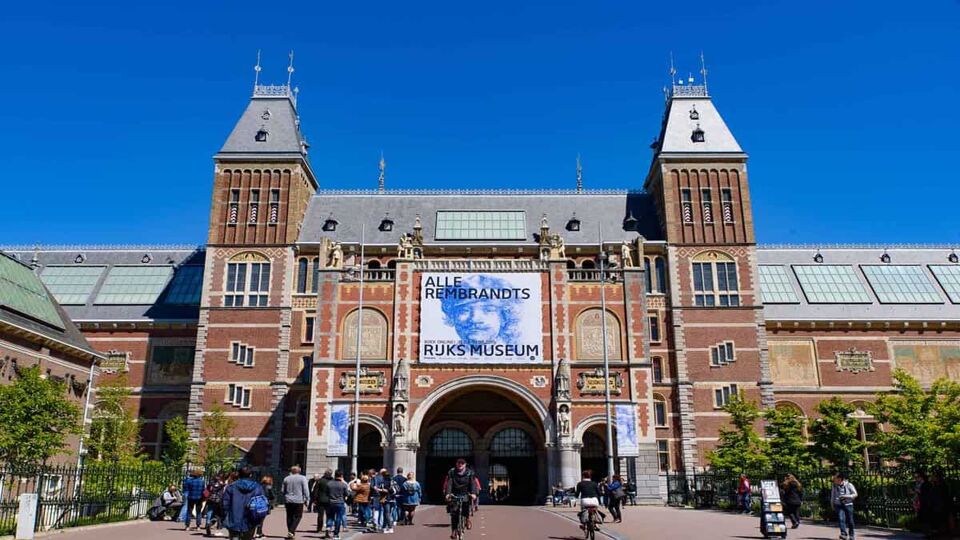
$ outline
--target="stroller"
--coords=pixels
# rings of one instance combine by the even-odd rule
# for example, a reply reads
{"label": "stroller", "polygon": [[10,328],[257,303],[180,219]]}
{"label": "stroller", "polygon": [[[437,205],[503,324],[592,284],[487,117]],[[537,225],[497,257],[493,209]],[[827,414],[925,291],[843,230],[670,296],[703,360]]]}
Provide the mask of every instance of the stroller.
{"label": "stroller", "polygon": [[182,499],[178,499],[168,505],[164,505],[163,500],[163,496],[162,494],[153,501],[151,506],[146,513],[147,518],[151,521],[161,521],[168,517],[175,520],[183,505]]}

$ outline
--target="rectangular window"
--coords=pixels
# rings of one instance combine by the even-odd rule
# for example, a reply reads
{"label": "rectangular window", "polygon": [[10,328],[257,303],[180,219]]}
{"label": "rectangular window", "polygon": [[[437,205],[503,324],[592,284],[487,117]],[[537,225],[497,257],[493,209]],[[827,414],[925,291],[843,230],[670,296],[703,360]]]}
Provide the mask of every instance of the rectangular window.
{"label": "rectangular window", "polygon": [[517,211],[465,211],[437,210],[435,240],[523,240],[527,239],[525,212],[521,210]]}
{"label": "rectangular window", "polygon": [[300,370],[296,381],[299,383],[305,384],[310,382],[312,374],[312,355],[306,355],[301,357],[300,362]]}
{"label": "rectangular window", "polygon": [[733,213],[732,192],[730,188],[721,188],[722,215],[724,223],[733,223]]}
{"label": "rectangular window", "polygon": [[657,315],[649,315],[648,318],[650,329],[650,338],[651,342],[661,342],[661,337],[660,330],[659,319]]}
{"label": "rectangular window", "polygon": [[227,220],[228,224],[236,224],[238,221],[239,209],[240,189],[232,189],[230,192],[230,196]]}
{"label": "rectangular window", "polygon": [[279,217],[279,212],[280,190],[276,189],[272,189],[270,192],[270,203],[268,223],[271,224],[277,224]]}
{"label": "rectangular window", "polygon": [[729,404],[732,396],[736,396],[738,392],[737,384],[729,384],[714,390],[715,394],[715,408],[722,408]]}
{"label": "rectangular window", "polygon": [[311,292],[314,293],[318,292],[320,266],[319,263],[319,258],[314,258],[312,262],[312,275]]}
{"label": "rectangular window", "polygon": [[264,307],[268,305],[268,298],[270,274],[270,263],[253,262],[255,263],[228,263],[226,279],[226,293],[224,297],[224,305],[228,307],[242,307],[246,305],[253,307]]}
{"label": "rectangular window", "polygon": [[233,342],[231,346],[231,353],[230,362],[231,362],[244,367],[254,367],[254,348],[238,342]]}
{"label": "rectangular window", "polygon": [[688,188],[682,188],[681,191],[682,218],[684,223],[693,223],[692,202],[692,191]]}
{"label": "rectangular window", "polygon": [[654,399],[655,425],[659,427],[665,427],[667,424],[666,404],[664,400]]}
{"label": "rectangular window", "polygon": [[654,383],[662,383],[664,379],[663,372],[663,362],[661,357],[652,357],[652,367],[653,377]]}
{"label": "rectangular window", "polygon": [[297,275],[297,286],[296,293],[305,293],[307,289],[308,269],[308,260],[305,258],[300,258],[297,267],[298,268]]}
{"label": "rectangular window", "polygon": [[928,277],[921,266],[895,265],[862,265],[861,268],[881,303],[900,304],[943,303],[943,299],[932,282]]}
{"label": "rectangular window", "polygon": [[308,315],[305,318],[303,339],[305,343],[312,343],[314,340],[315,318],[316,317]]}
{"label": "rectangular window", "polygon": [[711,360],[711,365],[716,367],[726,365],[734,361],[734,343],[731,341],[727,341],[710,348]]}
{"label": "rectangular window", "polygon": [[701,200],[704,223],[711,223],[715,220],[713,219],[712,196],[711,191],[708,187],[701,190]]}
{"label": "rectangular window", "polygon": [[789,278],[785,267],[781,265],[759,265],[759,283],[760,287],[761,301],[766,304],[781,303],[799,303],[799,299]]}
{"label": "rectangular window", "polygon": [[249,205],[249,223],[253,224],[258,221],[260,190],[258,189],[252,189],[251,191]]}
{"label": "rectangular window", "polygon": [[719,306],[724,307],[732,307],[739,306],[738,280],[736,263],[732,262],[693,262],[694,296],[695,305],[707,307]]}
{"label": "rectangular window", "polygon": [[946,292],[952,303],[956,304],[960,304],[960,266],[956,265],[930,265],[929,267],[937,280]]}
{"label": "rectangular window", "polygon": [[243,386],[232,383],[228,385],[225,402],[244,409],[249,409],[251,406],[252,390]]}
{"label": "rectangular window", "polygon": [[803,292],[809,303],[867,303],[872,303],[872,299],[857,276],[853,266],[845,265],[793,265],[793,269]]}
{"label": "rectangular window", "polygon": [[668,471],[670,468],[669,443],[665,440],[658,440],[657,443],[659,467],[660,471]]}

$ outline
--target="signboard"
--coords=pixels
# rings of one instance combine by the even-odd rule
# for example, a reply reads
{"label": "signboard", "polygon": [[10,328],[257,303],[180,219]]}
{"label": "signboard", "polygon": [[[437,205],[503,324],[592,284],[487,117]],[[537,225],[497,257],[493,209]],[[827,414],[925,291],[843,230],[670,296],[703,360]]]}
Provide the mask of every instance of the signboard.
{"label": "signboard", "polygon": [[27,493],[19,495],[19,507],[17,517],[16,540],[29,540],[34,538],[34,529],[36,522],[36,518],[38,502],[38,494],[34,493]]}
{"label": "signboard", "polygon": [[837,371],[848,371],[852,373],[856,373],[874,371],[871,355],[869,351],[857,351],[854,347],[847,351],[839,351],[835,352]]}
{"label": "signboard", "polygon": [[[361,368],[360,375],[360,394],[377,394],[382,393],[385,385],[385,375],[383,371],[369,371],[365,368]],[[352,372],[345,372],[341,374],[339,385],[342,392],[347,393],[355,392],[356,373]]]}
{"label": "signboard", "polygon": [[[582,395],[605,395],[604,370],[598,367],[594,372],[581,372],[578,374],[577,387],[580,391]],[[609,390],[611,395],[620,395],[623,384],[620,372],[616,372],[609,375]]]}
{"label": "signboard", "polygon": [[615,407],[615,414],[617,449],[619,457],[632,457],[639,456],[639,447],[636,426],[636,408],[631,404],[617,404]]}
{"label": "signboard", "polygon": [[328,433],[327,456],[348,456],[349,435],[351,423],[350,418],[350,404],[336,404],[331,406],[330,419],[330,425]]}
{"label": "signboard", "polygon": [[769,503],[775,503],[780,502],[780,493],[776,481],[772,480],[761,480],[761,491],[762,501]]}
{"label": "signboard", "polygon": [[543,361],[543,330],[541,296],[541,277],[539,273],[422,273],[420,311],[420,363],[534,363]]}

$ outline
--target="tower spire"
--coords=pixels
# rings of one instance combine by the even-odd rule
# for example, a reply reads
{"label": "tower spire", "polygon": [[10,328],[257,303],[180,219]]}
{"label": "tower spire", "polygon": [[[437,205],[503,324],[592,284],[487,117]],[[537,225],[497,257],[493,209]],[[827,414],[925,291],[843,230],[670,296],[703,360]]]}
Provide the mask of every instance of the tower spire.
{"label": "tower spire", "polygon": [[709,95],[707,87],[707,70],[705,66],[704,54],[701,50],[700,57],[701,68],[700,72],[702,77],[702,83],[704,88],[704,92]]}
{"label": "tower spire", "polygon": [[576,186],[577,193],[582,193],[583,191],[582,167],[580,154],[578,152],[576,163],[576,177],[577,181]]}
{"label": "tower spire", "polygon": [[669,73],[671,82],[671,86],[675,85],[676,81],[675,76],[677,72],[674,65],[674,60],[672,50],[669,55],[670,59],[670,68]]}
{"label": "tower spire", "polygon": [[255,73],[254,92],[256,92],[256,88],[259,82],[259,76],[261,69],[261,50],[258,49],[257,54],[257,60],[256,64],[254,68]]}
{"label": "tower spire", "polygon": [[385,191],[385,171],[386,165],[384,157],[382,150],[381,152],[379,163],[379,171],[378,190],[381,194]]}
{"label": "tower spire", "polygon": [[288,77],[287,84],[288,92],[291,85],[292,75],[294,71],[293,63],[294,59],[294,52],[292,49],[289,54],[289,64],[287,69],[288,73]]}

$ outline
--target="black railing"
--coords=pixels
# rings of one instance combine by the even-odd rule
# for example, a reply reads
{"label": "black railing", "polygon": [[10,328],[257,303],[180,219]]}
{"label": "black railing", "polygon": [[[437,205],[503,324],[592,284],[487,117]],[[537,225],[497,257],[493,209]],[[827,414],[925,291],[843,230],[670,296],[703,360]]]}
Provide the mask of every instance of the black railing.
{"label": "black railing", "polygon": [[[870,525],[899,528],[916,528],[913,503],[916,495],[913,473],[905,468],[884,468],[886,469],[852,471],[849,478],[859,493],[854,505],[856,522]],[[673,506],[688,506],[726,510],[737,510],[736,496],[740,473],[716,471],[704,471],[689,476],[679,472],[666,472],[667,504]],[[836,516],[829,500],[833,483],[833,471],[824,468],[793,473],[803,485],[804,499],[801,509],[801,515],[812,519],[835,520]],[[750,475],[753,502],[756,509],[759,500],[760,480],[776,480],[779,485],[786,472],[771,471],[766,473]],[[944,479],[953,500],[951,508],[957,511],[960,507],[957,503],[960,492],[960,468],[943,472]]]}

